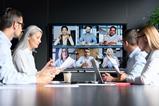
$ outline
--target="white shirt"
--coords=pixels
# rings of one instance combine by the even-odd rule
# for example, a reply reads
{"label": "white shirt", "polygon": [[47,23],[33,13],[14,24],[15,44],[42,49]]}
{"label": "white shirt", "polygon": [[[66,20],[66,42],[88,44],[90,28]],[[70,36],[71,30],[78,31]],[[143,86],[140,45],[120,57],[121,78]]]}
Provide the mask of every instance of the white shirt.
{"label": "white shirt", "polygon": [[35,66],[35,63],[34,58],[32,54],[32,51],[28,49],[24,49],[24,50],[19,49],[18,52],[17,50],[13,56],[13,63],[14,63],[16,67],[19,72],[24,73],[30,75],[36,75],[37,74],[37,70]]}
{"label": "white shirt", "polygon": [[[55,62],[55,67],[59,67],[66,61],[61,59],[62,58],[58,58]],[[73,63],[73,64],[67,67],[67,68],[71,68],[75,67],[75,63]],[[67,58],[68,58],[68,57],[67,56]],[[74,61],[75,61],[75,60],[74,59]]]}
{"label": "white shirt", "polygon": [[135,81],[136,84],[144,84],[155,85],[159,85],[159,50],[154,50],[156,51],[152,51],[149,56],[146,63],[141,75],[141,76],[136,78]]}
{"label": "white shirt", "polygon": [[36,76],[29,76],[25,74],[18,72],[17,71],[13,63],[11,53],[10,46],[11,48],[11,43],[10,41],[2,31],[0,31],[0,80],[2,83],[9,84],[21,84],[36,83]]}
{"label": "white shirt", "polygon": [[89,66],[85,66],[81,68],[93,68],[91,60],[95,58],[91,56],[85,57],[86,56],[81,56],[76,62],[76,66],[79,67],[83,66],[82,65],[82,64],[87,63],[88,65]]}
{"label": "white shirt", "polygon": [[[74,45],[74,42],[71,35],[60,35],[61,37],[61,39],[58,37],[54,43],[54,45],[58,45],[56,44],[63,45],[68,45],[68,43],[69,41],[71,45]],[[65,38],[65,36],[69,36],[69,38]],[[62,40],[62,42],[59,41]]]}
{"label": "white shirt", "polygon": [[109,35],[105,35],[104,37],[104,41],[112,42],[116,42],[117,44],[115,45],[122,45],[122,43],[120,41],[122,40],[122,36],[118,35],[114,34],[116,35],[111,36]]}
{"label": "white shirt", "polygon": [[[113,64],[112,63],[108,58],[106,55],[103,60],[102,67],[104,68],[108,67],[109,68],[113,68]],[[115,56],[111,57],[116,60],[117,65],[119,68],[119,61],[117,57]]]}

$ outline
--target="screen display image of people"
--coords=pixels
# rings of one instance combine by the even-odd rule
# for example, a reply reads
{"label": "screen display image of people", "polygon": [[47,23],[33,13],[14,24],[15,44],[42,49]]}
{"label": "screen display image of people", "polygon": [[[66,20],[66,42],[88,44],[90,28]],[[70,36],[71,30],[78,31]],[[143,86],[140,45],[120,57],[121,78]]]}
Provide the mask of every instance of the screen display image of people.
{"label": "screen display image of people", "polygon": [[[89,58],[91,61],[92,57],[96,62],[98,67],[102,69],[114,69],[113,63],[109,60],[108,56],[109,56],[114,60],[115,60],[117,64],[115,65],[122,69],[124,67],[123,62],[123,56],[124,52],[123,47],[122,40],[124,30],[126,30],[126,24],[52,24],[52,50],[51,57],[56,61],[60,58],[59,51],[63,50],[61,49],[66,49],[69,56],[70,57],[75,60],[75,63],[69,68],[92,68],[91,63],[90,61],[89,63]],[[87,61],[85,60],[88,59]]]}
{"label": "screen display image of people", "polygon": [[122,41],[123,27],[122,25],[100,25],[98,26],[99,30],[99,40],[100,44],[105,45],[122,45]]}
{"label": "screen display image of people", "polygon": [[79,26],[75,26],[61,25],[57,26],[59,25],[54,26],[52,27],[53,41],[53,45],[75,45],[76,43],[76,36],[79,35]]}
{"label": "screen display image of people", "polygon": [[97,43],[97,26],[85,25],[86,26],[82,26],[80,29],[80,36],[77,36],[78,40],[78,45],[96,45]]}

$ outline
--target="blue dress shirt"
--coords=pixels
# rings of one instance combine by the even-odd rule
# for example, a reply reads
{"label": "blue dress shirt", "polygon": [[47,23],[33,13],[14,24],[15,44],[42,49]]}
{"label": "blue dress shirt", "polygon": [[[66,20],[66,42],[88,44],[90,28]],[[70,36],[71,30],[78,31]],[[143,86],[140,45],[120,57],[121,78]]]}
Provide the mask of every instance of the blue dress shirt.
{"label": "blue dress shirt", "polygon": [[138,47],[134,50],[133,50],[129,56],[129,58],[127,62],[127,65],[126,72],[128,75],[126,79],[127,82],[134,82],[136,77],[140,76],[144,67],[146,63],[146,59],[145,59],[147,55],[147,53],[145,52],[141,52],[141,51]]}
{"label": "blue dress shirt", "polygon": [[0,52],[1,50],[0,55],[0,80],[2,83],[9,84],[21,84],[36,83],[36,76],[29,76],[25,74],[18,72],[15,67],[12,60],[11,49],[10,50],[11,44],[11,42],[10,41],[5,34],[1,31],[0,32]]}
{"label": "blue dress shirt", "polygon": [[82,35],[80,39],[80,42],[90,43],[95,44],[97,43],[96,36],[92,33],[86,33]]}

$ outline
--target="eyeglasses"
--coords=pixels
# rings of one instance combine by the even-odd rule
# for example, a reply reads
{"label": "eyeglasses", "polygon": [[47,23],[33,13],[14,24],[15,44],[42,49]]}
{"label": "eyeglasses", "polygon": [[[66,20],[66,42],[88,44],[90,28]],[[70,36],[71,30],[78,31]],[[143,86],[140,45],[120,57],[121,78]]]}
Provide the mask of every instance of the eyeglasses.
{"label": "eyeglasses", "polygon": [[17,20],[17,23],[21,25],[22,29],[24,27],[24,23],[18,22]]}

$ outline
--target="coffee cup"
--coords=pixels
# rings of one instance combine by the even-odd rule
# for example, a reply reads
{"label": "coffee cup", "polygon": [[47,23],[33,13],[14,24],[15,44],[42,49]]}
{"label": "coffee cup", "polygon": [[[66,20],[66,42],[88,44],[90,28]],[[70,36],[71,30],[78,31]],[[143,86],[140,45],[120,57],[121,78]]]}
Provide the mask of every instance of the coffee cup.
{"label": "coffee cup", "polygon": [[70,72],[64,72],[64,82],[69,83],[71,83],[71,79],[72,73]]}

